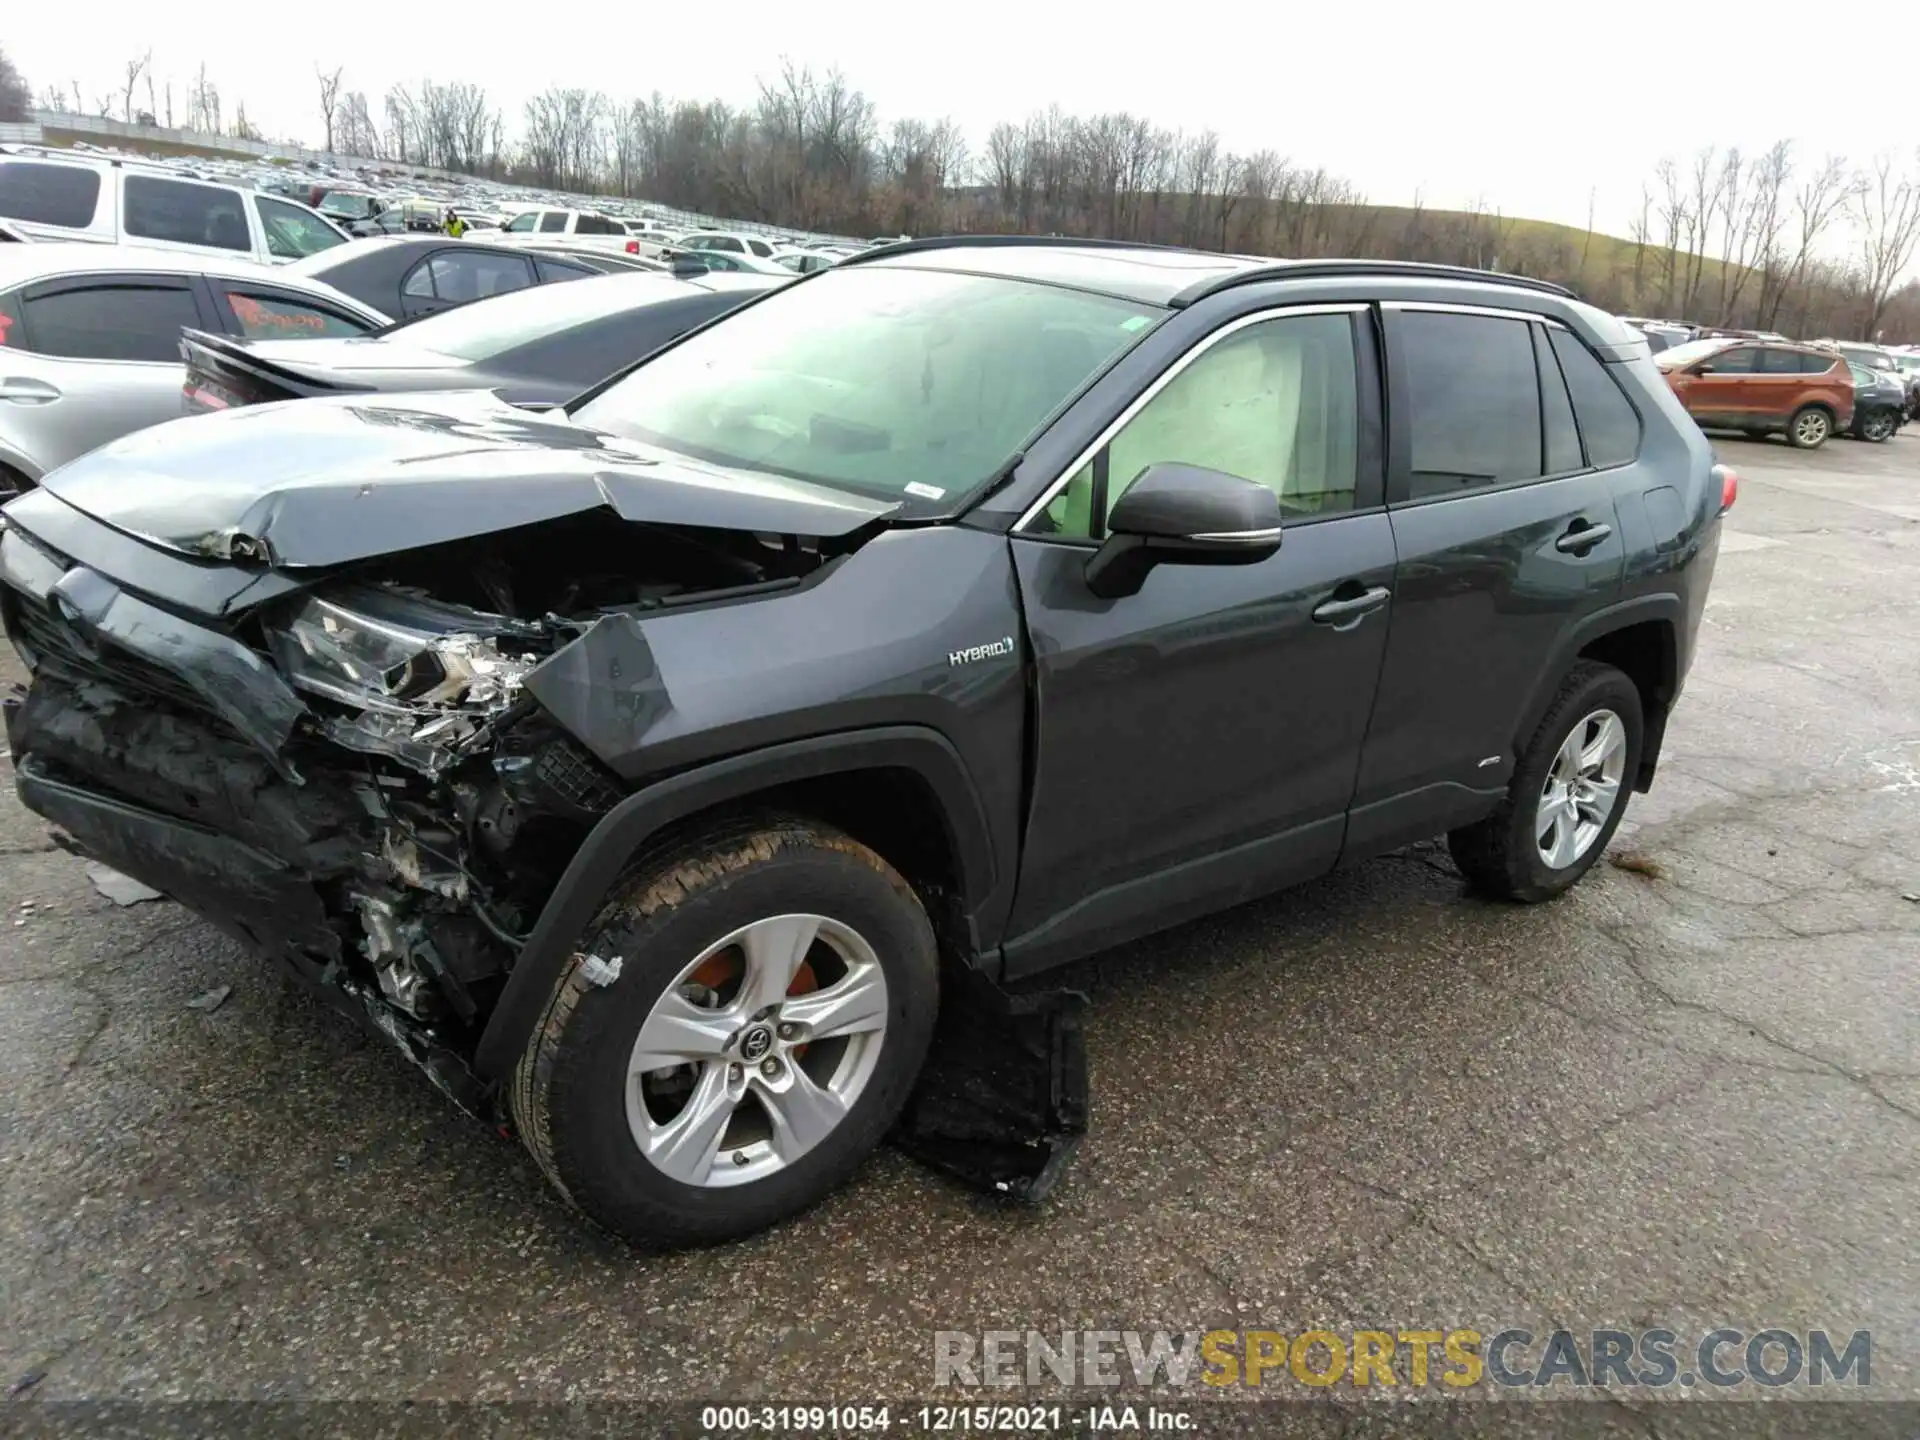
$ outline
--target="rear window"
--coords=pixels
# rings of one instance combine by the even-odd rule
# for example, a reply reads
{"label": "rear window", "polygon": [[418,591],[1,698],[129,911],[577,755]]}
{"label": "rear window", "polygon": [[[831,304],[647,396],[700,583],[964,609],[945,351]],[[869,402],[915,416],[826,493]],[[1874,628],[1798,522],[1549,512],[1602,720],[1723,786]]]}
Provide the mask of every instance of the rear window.
{"label": "rear window", "polygon": [[141,175],[130,175],[125,178],[123,228],[127,236],[245,252],[253,247],[241,193],[227,188]]}
{"label": "rear window", "polygon": [[403,327],[410,344],[472,362],[483,362],[502,352],[564,331],[610,313],[673,299],[690,288],[663,276],[596,277],[589,283],[542,289],[527,289],[473,305],[426,316]]}
{"label": "rear window", "polygon": [[87,167],[16,161],[0,164],[0,216],[31,223],[80,228],[92,225],[98,202],[101,174]]}

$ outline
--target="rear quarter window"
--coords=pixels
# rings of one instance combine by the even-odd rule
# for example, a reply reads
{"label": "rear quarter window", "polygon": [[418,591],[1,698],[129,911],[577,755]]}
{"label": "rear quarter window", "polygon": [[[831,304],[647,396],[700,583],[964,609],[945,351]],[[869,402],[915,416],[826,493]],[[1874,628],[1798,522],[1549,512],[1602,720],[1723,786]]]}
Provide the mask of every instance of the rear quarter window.
{"label": "rear quarter window", "polygon": [[1629,464],[1637,457],[1641,436],[1640,416],[1607,369],[1572,333],[1554,327],[1548,334],[1568,387],[1590,466],[1601,468]]}
{"label": "rear quarter window", "polygon": [[0,295],[0,349],[11,348],[22,348],[24,337],[18,298],[15,294]]}
{"label": "rear quarter window", "polygon": [[92,224],[97,209],[102,179],[98,171],[79,166],[10,161],[0,165],[0,216],[32,223],[84,229]]}

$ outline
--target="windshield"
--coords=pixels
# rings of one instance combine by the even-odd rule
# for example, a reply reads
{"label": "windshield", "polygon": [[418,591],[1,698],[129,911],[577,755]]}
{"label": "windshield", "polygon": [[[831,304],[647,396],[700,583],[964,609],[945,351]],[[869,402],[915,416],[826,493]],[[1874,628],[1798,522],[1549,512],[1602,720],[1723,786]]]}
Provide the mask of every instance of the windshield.
{"label": "windshield", "polygon": [[1160,317],[1155,307],[1043,284],[895,267],[864,266],[826,272],[750,306],[660,354],[573,412],[584,424],[724,465],[765,470],[887,498],[916,497],[945,504],[988,481],[1058,407]]}
{"label": "windshield", "polygon": [[1692,341],[1673,346],[1654,357],[1656,366],[1663,371],[1684,368],[1727,348],[1737,342],[1722,339]]}
{"label": "windshield", "polygon": [[365,218],[371,211],[370,198],[363,195],[333,192],[323,197],[317,208],[320,212],[332,217]]}
{"label": "windshield", "polygon": [[593,319],[613,315],[649,302],[697,292],[658,272],[590,277],[569,283],[530,287],[433,314],[384,332],[400,342],[471,362],[484,362],[508,350],[554,335]]}

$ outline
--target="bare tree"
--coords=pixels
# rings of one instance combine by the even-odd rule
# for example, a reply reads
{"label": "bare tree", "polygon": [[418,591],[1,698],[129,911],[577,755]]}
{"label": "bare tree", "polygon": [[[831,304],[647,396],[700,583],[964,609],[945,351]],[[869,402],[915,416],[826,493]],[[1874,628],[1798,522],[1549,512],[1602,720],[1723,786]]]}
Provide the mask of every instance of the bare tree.
{"label": "bare tree", "polygon": [[204,63],[199,68],[190,93],[188,115],[188,129],[209,134],[222,133],[221,101],[218,86],[209,81]]}
{"label": "bare tree", "polygon": [[344,68],[336,66],[331,72],[316,70],[319,87],[319,98],[324,128],[325,149],[330,153],[335,150],[336,120]]}
{"label": "bare tree", "polygon": [[1892,153],[1877,156],[1856,190],[1855,204],[1861,235],[1861,281],[1865,305],[1862,339],[1877,339],[1890,295],[1912,259],[1920,236],[1920,183],[1916,183],[1910,159],[1898,165]]}
{"label": "bare tree", "polygon": [[15,123],[27,121],[32,107],[32,92],[27,82],[4,52],[0,52],[0,123]]}
{"label": "bare tree", "polygon": [[137,85],[150,66],[152,53],[150,49],[142,55],[128,60],[124,64],[124,84],[122,94],[122,119],[130,124],[133,119],[133,98]]}

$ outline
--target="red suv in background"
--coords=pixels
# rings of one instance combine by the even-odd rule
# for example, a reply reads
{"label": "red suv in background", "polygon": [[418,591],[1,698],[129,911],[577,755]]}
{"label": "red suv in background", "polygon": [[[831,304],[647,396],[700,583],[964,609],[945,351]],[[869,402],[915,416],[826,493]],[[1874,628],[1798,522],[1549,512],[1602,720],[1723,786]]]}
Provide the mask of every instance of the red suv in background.
{"label": "red suv in background", "polygon": [[1756,436],[1779,432],[1798,448],[1815,448],[1852,423],[1855,387],[1843,357],[1808,346],[1712,338],[1678,345],[1652,357],[1678,398],[1701,427],[1741,430]]}

